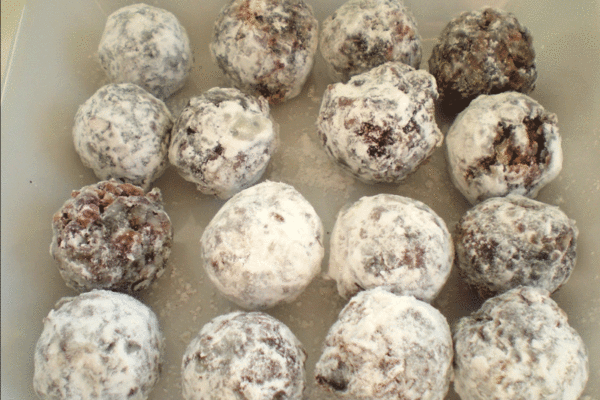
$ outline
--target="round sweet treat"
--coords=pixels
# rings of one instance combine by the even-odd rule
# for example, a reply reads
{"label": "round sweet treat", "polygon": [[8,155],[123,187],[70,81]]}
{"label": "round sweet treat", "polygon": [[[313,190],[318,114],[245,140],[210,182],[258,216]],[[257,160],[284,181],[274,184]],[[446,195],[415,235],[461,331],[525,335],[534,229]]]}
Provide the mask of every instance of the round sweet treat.
{"label": "round sweet treat", "polygon": [[443,400],[449,388],[452,369],[453,345],[449,326],[443,315],[430,305],[411,296],[398,296],[380,288],[361,292],[353,297],[340,313],[338,319],[330,329],[325,339],[322,354],[315,367],[315,374],[318,385],[337,394],[341,398],[356,400],[390,399],[419,400]]}
{"label": "round sweet treat", "polygon": [[331,235],[329,267],[329,275],[337,281],[338,292],[345,298],[349,298],[361,290],[382,286],[395,294],[410,295],[425,301],[431,301],[439,292],[449,276],[454,256],[452,240],[445,223],[431,208],[419,201],[400,196],[388,194],[381,194],[370,197],[364,197],[339,213]]}
{"label": "round sweet treat", "polygon": [[415,19],[405,7],[401,0],[350,0],[337,9],[333,14],[323,21],[320,37],[320,51],[327,64],[332,79],[346,81],[353,76],[390,61],[395,61],[404,63],[418,69],[422,58],[421,38],[417,31]]}
{"label": "round sweet treat", "polygon": [[568,323],[566,314],[549,296],[549,292],[541,288],[519,287],[486,301],[480,309],[470,316],[460,319],[454,329],[455,356],[454,361],[455,369],[454,387],[461,399],[468,400],[578,400],[589,376],[587,351],[580,336]]}
{"label": "round sweet treat", "polygon": [[113,180],[100,182],[72,192],[72,196],[55,214],[52,222],[53,236],[50,248],[50,253],[58,263],[60,273],[68,286],[79,291],[85,291],[93,289],[106,289],[129,292],[135,292],[148,287],[163,273],[171,251],[173,233],[170,220],[163,208],[160,190],[156,188],[146,194],[141,188],[128,184],[122,184]]}
{"label": "round sweet treat", "polygon": [[157,318],[152,310],[139,301],[125,294],[99,290],[94,290],[75,297],[61,299],[44,320],[44,327],[35,349],[33,386],[39,397],[45,400],[97,399],[146,399],[159,378],[164,341]]}
{"label": "round sweet treat", "polygon": [[534,89],[537,76],[535,61],[535,54],[532,43],[532,37],[528,30],[518,22],[514,15],[498,9],[485,8],[481,10],[465,12],[450,22],[443,30],[429,60],[429,70],[436,78],[441,100],[456,111],[465,108],[471,100],[482,94],[493,94],[509,91],[528,93]]}
{"label": "round sweet treat", "polygon": [[311,205],[299,192],[290,185],[267,181],[244,190],[232,197],[218,212],[205,229],[200,241],[203,263],[208,275],[217,288],[228,298],[244,308],[251,309],[268,308],[282,302],[291,302],[300,294],[320,270],[324,254],[323,241],[323,227],[320,219]]}
{"label": "round sweet treat", "polygon": [[165,99],[182,87],[190,71],[193,61],[189,40],[184,28],[173,14],[165,10],[144,4],[135,4],[118,9],[109,16],[99,44],[98,53],[100,63],[111,81],[117,83],[129,82],[137,84],[158,98]]}
{"label": "round sweet treat", "polygon": [[148,189],[153,181],[163,173],[168,164],[167,155],[171,130],[173,125],[171,114],[164,103],[135,84],[110,84],[101,88],[81,106],[76,113],[73,131],[74,146],[84,166],[91,168],[99,179],[104,180],[115,178]]}
{"label": "round sweet treat", "polygon": [[234,86],[250,94],[264,97],[274,104],[293,98],[299,94],[312,68],[318,44],[318,22],[311,7],[302,0],[231,0],[221,11],[215,23],[214,34],[210,47],[211,53],[218,66]]}
{"label": "round sweet treat", "polygon": [[176,166],[181,176],[197,185],[198,190],[206,194],[214,194],[222,198],[227,198],[258,181],[264,172],[276,147],[276,126],[269,116],[269,104],[263,97],[257,98],[244,94],[237,89],[213,88],[201,95],[191,99],[175,123],[169,151],[170,162]]}
{"label": "round sweet treat", "polygon": [[562,169],[562,150],[556,115],[548,112],[538,103],[526,95],[514,92],[509,92],[495,95],[482,95],[473,101],[456,119],[450,128],[446,137],[447,157],[452,181],[462,194],[473,204],[488,198],[504,196],[512,193],[534,198],[540,189],[555,178]]}
{"label": "round sweet treat", "polygon": [[464,215],[458,223],[455,235],[456,262],[464,279],[478,290],[482,297],[490,297],[521,285],[534,286],[553,292],[568,280],[576,263],[576,243],[578,231],[574,220],[569,219],[558,207],[552,206],[518,195],[510,195],[502,198],[491,198],[475,206]]}
{"label": "round sweet treat", "polygon": [[436,84],[432,76],[425,71],[416,69],[401,63],[389,62],[352,78],[348,82],[329,85],[325,91],[317,121],[318,134],[328,154],[344,168],[361,180],[367,182],[398,182],[404,179],[432,154],[436,147],[441,146],[444,137],[436,125],[434,113],[434,102],[437,97]]}
{"label": "round sweet treat", "polygon": [[239,399],[252,400],[275,399],[301,400],[305,384],[305,373],[304,368],[306,354],[301,344],[288,327],[276,319],[262,312],[247,313],[239,311],[217,317],[205,325],[187,347],[182,364],[183,397],[187,400],[232,400]]}

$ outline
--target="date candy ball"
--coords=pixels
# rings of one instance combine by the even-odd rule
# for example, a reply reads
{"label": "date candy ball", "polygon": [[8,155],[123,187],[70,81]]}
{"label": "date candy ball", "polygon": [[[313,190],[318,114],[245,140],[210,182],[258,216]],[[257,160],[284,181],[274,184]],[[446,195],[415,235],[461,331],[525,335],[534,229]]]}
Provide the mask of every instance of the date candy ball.
{"label": "date candy ball", "polygon": [[430,305],[411,296],[398,296],[380,288],[360,292],[340,312],[338,319],[330,329],[325,339],[322,354],[315,367],[315,375],[318,385],[344,399],[361,400],[397,400],[443,400],[449,388],[452,370],[453,347],[450,329],[444,316]]}
{"label": "date candy ball", "polygon": [[382,286],[396,294],[411,295],[421,300],[430,301],[437,295],[449,276],[454,256],[452,240],[445,223],[430,207],[419,201],[400,196],[388,194],[380,194],[372,197],[365,197],[339,212],[331,235],[330,246],[329,275],[337,281],[338,291],[342,297],[349,298],[361,290]]}
{"label": "date candy ball", "polygon": [[417,31],[415,19],[405,7],[401,0],[350,0],[337,9],[333,14],[324,20],[320,35],[320,51],[327,64],[331,77],[337,81],[346,81],[353,76],[390,61],[402,62],[418,70],[422,56],[421,38]]}
{"label": "date candy ball", "polygon": [[540,287],[552,293],[568,280],[576,263],[576,243],[578,232],[575,222],[556,207],[518,195],[510,195],[506,197],[490,198],[468,210],[458,223],[455,235],[456,263],[465,281],[477,289],[482,297],[490,297],[521,285]]}
{"label": "date candy ball", "polygon": [[583,391],[589,375],[587,351],[581,337],[568,323],[566,314],[550,297],[546,290],[538,288],[519,287],[486,301],[480,309],[470,316],[460,319],[453,330],[455,349],[455,369],[454,388],[463,400],[577,400]]}
{"label": "date candy ball", "polygon": [[168,147],[173,123],[171,113],[163,102],[136,85],[128,83],[122,84],[110,84],[103,87],[78,108],[76,115],[72,134],[75,148],[84,166],[92,169],[100,181],[115,178],[148,189],[153,181],[162,175],[168,164]]}
{"label": "date candy ball", "polygon": [[50,248],[50,253],[58,263],[59,272],[69,287],[79,291],[86,291],[94,289],[105,289],[128,292],[136,292],[148,287],[163,274],[171,251],[173,233],[170,220],[163,208],[160,190],[156,188],[146,194],[141,188],[128,184],[123,184],[113,180],[100,182],[72,192],[71,197],[54,215],[52,223],[53,236]]}
{"label": "date candy ball", "polygon": [[275,123],[270,119],[268,102],[263,97],[257,98],[245,94],[237,89],[212,88],[202,95],[191,99],[175,123],[169,150],[169,161],[177,167],[179,174],[187,180],[196,184],[199,191],[206,194],[214,194],[221,198],[228,198],[258,181],[264,172],[276,147],[277,136]]}
{"label": "date candy ball", "polygon": [[299,94],[312,68],[318,44],[318,22],[311,7],[302,0],[231,0],[221,11],[215,23],[214,33],[210,47],[212,56],[218,66],[234,86],[252,95],[265,97],[270,103],[275,104],[291,99]]}
{"label": "date candy ball", "polygon": [[460,111],[480,94],[495,94],[508,91],[528,93],[534,89],[537,75],[532,37],[527,28],[520,24],[513,14],[498,9],[486,8],[481,10],[465,12],[450,22],[443,30],[429,60],[429,69],[437,81],[441,101],[456,111]]}
{"label": "date candy ball", "polygon": [[434,102],[437,97],[436,83],[433,77],[428,73],[397,62],[389,62],[353,77],[346,83],[337,83],[328,86],[324,94],[317,122],[317,132],[321,142],[329,156],[345,169],[362,181],[371,183],[380,182],[392,183],[402,181],[432,154],[434,150],[442,144],[443,136],[436,123],[434,112]]}
{"label": "date candy ball", "polygon": [[182,370],[183,396],[185,400],[255,400],[272,399],[301,400],[305,384],[305,373],[304,369],[306,354],[301,344],[288,327],[276,319],[262,312],[247,313],[238,311],[217,317],[206,324],[188,346],[183,357]]}
{"label": "date candy ball", "polygon": [[203,264],[210,279],[224,296],[245,309],[262,309],[272,307],[280,303],[294,301],[320,271],[324,250],[322,243],[324,234],[321,221],[312,206],[295,188],[286,184],[267,181],[244,190],[232,197],[217,213],[205,229],[200,241]]}
{"label": "date candy ball", "polygon": [[97,399],[134,400],[147,399],[160,374],[164,341],[157,318],[152,310],[139,301],[125,294],[101,290],[94,290],[75,297],[62,298],[44,320],[44,327],[35,349],[33,386],[38,396],[45,400]]}
{"label": "date candy ball", "polygon": [[99,44],[98,54],[101,65],[111,81],[117,83],[123,83],[127,82],[137,84],[160,99],[165,99],[181,88],[190,71],[193,61],[189,40],[186,31],[173,14],[165,10],[144,4],[135,4],[118,9],[109,16]]}
{"label": "date candy ball", "polygon": [[450,175],[454,184],[472,205],[488,198],[505,196],[511,193],[535,198],[539,190],[555,178],[562,169],[562,150],[556,115],[548,112],[538,103],[526,95],[514,91],[495,95],[481,95],[459,114],[446,135],[447,157]]}

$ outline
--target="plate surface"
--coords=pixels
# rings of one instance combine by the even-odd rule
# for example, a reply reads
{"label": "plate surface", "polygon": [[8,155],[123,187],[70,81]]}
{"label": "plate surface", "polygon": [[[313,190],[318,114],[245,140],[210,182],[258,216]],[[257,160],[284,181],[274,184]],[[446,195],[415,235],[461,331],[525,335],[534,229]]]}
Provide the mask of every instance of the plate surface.
{"label": "plate surface", "polygon": [[[64,285],[49,251],[51,217],[74,190],[97,181],[92,172],[83,167],[72,145],[71,130],[76,108],[107,81],[94,56],[108,14],[131,1],[63,0],[54,2],[28,1],[3,92],[2,111],[2,195],[1,312],[2,348],[1,397],[7,400],[36,398],[32,386],[34,347],[42,328],[42,321],[59,298],[76,294]],[[569,282],[553,296],[586,342],[590,358],[590,379],[583,398],[600,400],[600,187],[600,3],[596,1],[495,1],[486,2],[512,11],[533,33],[539,71],[538,84],[531,96],[558,116],[565,159],[561,176],[541,191],[537,199],[558,206],[576,221],[580,231],[577,266]],[[452,229],[469,206],[450,182],[446,168],[443,148],[438,149],[430,160],[401,185],[364,185],[339,170],[327,157],[316,139],[315,122],[322,94],[329,81],[320,55],[301,96],[271,109],[281,128],[281,145],[263,179],[292,183],[313,205],[323,221],[328,239],[339,208],[365,195],[392,193],[417,198],[432,207]],[[224,201],[199,194],[191,183],[184,182],[171,167],[157,182],[174,225],[175,241],[168,273],[140,298],[156,310],[168,341],[163,375],[150,399],[181,399],[180,366],[183,349],[204,323],[237,307],[216,293],[198,260],[200,233]],[[309,383],[305,399],[330,399],[315,386],[311,378],[323,338],[345,302],[337,294],[334,283],[319,276],[296,302],[267,311],[290,327],[307,348]],[[167,102],[176,114],[190,97],[215,86],[226,85],[221,74],[209,57],[208,46],[214,21],[224,1],[178,1],[150,1],[173,12],[187,29],[193,46],[195,63],[186,87]],[[424,44],[424,69],[436,37],[449,19],[464,10],[482,7],[483,3],[473,0],[446,2],[405,0],[418,21]],[[450,323],[476,309],[481,303],[454,273],[434,304],[445,314]],[[344,0],[310,1],[320,22],[342,4]],[[451,389],[448,399],[457,399]]]}

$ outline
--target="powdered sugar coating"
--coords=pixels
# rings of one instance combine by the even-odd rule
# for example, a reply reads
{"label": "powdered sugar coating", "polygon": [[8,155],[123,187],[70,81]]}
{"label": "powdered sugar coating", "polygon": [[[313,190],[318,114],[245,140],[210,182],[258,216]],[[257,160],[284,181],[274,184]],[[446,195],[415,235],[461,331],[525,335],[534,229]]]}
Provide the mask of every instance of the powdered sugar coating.
{"label": "powdered sugar coating", "polygon": [[447,393],[451,379],[453,350],[450,329],[444,316],[431,306],[410,296],[398,296],[380,288],[361,292],[352,298],[340,313],[338,319],[328,332],[323,348],[323,352],[315,368],[316,381],[319,385],[338,394],[341,398],[365,400],[369,399],[442,400]]}
{"label": "powdered sugar coating", "polygon": [[187,400],[230,400],[244,399],[249,400],[278,399],[301,400],[305,384],[305,375],[304,366],[306,354],[301,344],[288,327],[276,319],[262,312],[243,313],[239,311],[217,317],[205,325],[187,347],[182,364],[183,397]]}
{"label": "powdered sugar coating", "polygon": [[139,301],[127,295],[108,291],[94,290],[75,297],[61,299],[44,320],[43,331],[37,343],[34,355],[34,389],[40,398],[50,400],[86,399],[145,400],[159,378],[164,341],[156,316],[152,310]]}
{"label": "powdered sugar coating", "polygon": [[456,263],[466,281],[477,288],[482,297],[490,297],[521,285],[534,286],[553,292],[562,286],[569,278],[576,262],[576,243],[578,232],[575,222],[557,207],[549,205],[518,195],[510,195],[503,198],[491,198],[473,207],[462,217],[457,226],[455,240],[457,256]]}
{"label": "powdered sugar coating", "polygon": [[102,87],[79,108],[76,114],[73,130],[73,137],[75,148],[85,166],[92,169],[100,180],[115,178],[148,189],[153,181],[161,175],[167,166],[167,154],[171,129],[173,125],[171,114],[164,103],[135,84],[127,83],[123,84],[110,84]]}
{"label": "powdered sugar coating", "polygon": [[128,184],[122,184],[115,181],[103,181],[72,192],[71,196],[55,214],[52,222],[53,236],[50,248],[50,253],[58,263],[59,271],[68,286],[79,291],[95,289],[106,289],[130,292],[138,291],[146,288],[164,273],[171,250],[173,234],[170,220],[163,208],[160,190],[156,188],[145,195],[141,188]]}
{"label": "powdered sugar coating", "polygon": [[494,8],[486,8],[479,10],[467,11],[451,21],[443,30],[429,60],[429,70],[436,78],[440,94],[440,100],[451,103],[460,110],[467,106],[471,100],[482,94],[492,94],[509,91],[528,93],[534,89],[537,76],[532,36],[526,27],[520,24],[513,14]]}
{"label": "powdered sugar coating", "polygon": [[117,83],[131,82],[140,86],[158,98],[165,99],[182,87],[190,71],[193,61],[189,40],[186,31],[174,15],[166,10],[144,4],[135,4],[118,9],[109,16],[99,44],[98,53],[100,63],[111,81]]}
{"label": "powdered sugar coating", "polygon": [[219,67],[234,86],[250,94],[266,97],[272,105],[293,98],[299,94],[312,68],[318,44],[318,22],[311,7],[302,0],[231,0],[221,11],[215,23],[214,34],[210,47],[212,56]]}
{"label": "powdered sugar coating", "polygon": [[548,112],[538,103],[526,95],[514,91],[495,95],[482,95],[473,101],[456,119],[450,128],[446,137],[447,152],[450,174],[454,184],[469,201],[474,204],[488,198],[503,196],[512,193],[534,198],[540,189],[555,178],[562,168],[562,150],[556,115]]}
{"label": "powdered sugar coating", "polygon": [[323,227],[320,219],[308,201],[291,185],[267,181],[244,190],[232,197],[217,213],[206,228],[200,241],[203,264],[210,279],[225,296],[244,308],[251,309],[268,308],[280,303],[293,301],[320,271],[321,262],[324,255],[323,240]]}
{"label": "powdered sugar coating", "polygon": [[438,97],[434,78],[428,73],[397,62],[389,62],[362,74],[354,76],[348,83],[338,83],[328,86],[324,94],[317,122],[318,135],[328,154],[344,168],[361,180],[367,182],[398,182],[404,179],[432,154],[436,147],[441,146],[443,136],[435,121],[434,112],[434,100]]}
{"label": "powdered sugar coating", "polygon": [[381,194],[376,196],[364,197],[339,213],[331,235],[330,248],[329,275],[337,281],[338,291],[344,298],[349,298],[361,290],[382,286],[397,294],[410,295],[425,301],[432,301],[439,292],[449,276],[454,256],[452,240],[444,222],[431,208],[419,201],[397,195]]}
{"label": "powdered sugar coating", "polygon": [[244,94],[236,89],[213,88],[201,95],[191,99],[175,123],[169,151],[169,161],[176,166],[181,176],[197,185],[198,190],[206,194],[214,194],[222,198],[228,198],[258,181],[264,172],[276,147],[276,124],[270,119],[268,102],[263,97],[257,98]]}
{"label": "powdered sugar coating", "polygon": [[421,38],[417,30],[415,19],[400,0],[349,0],[323,21],[320,37],[320,51],[327,64],[331,76],[338,81],[347,81],[350,77],[367,71],[372,68],[390,61],[402,62],[418,70],[422,55]]}
{"label": "powdered sugar coating", "polygon": [[548,292],[540,288],[520,287],[486,301],[478,312],[459,321],[453,330],[455,345],[455,372],[454,387],[462,399],[535,400],[577,400],[582,393],[589,375],[587,351],[582,340],[576,331],[568,325],[567,316],[549,296]]}

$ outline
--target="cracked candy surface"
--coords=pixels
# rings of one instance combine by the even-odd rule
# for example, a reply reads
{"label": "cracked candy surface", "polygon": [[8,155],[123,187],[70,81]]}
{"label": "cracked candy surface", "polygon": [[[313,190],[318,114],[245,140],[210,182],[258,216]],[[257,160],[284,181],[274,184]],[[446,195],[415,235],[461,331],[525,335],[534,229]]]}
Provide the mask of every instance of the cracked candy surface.
{"label": "cracked candy surface", "polygon": [[454,388],[462,399],[537,400],[577,400],[582,393],[589,375],[587,351],[580,336],[568,323],[567,316],[549,296],[549,292],[543,289],[528,287],[518,287],[486,301],[480,309],[469,317],[462,318],[453,329],[455,348],[455,371]]}
{"label": "cracked candy surface", "polygon": [[540,104],[526,95],[514,91],[495,95],[481,95],[460,113],[450,128],[446,137],[447,157],[450,174],[454,184],[469,201],[474,204],[491,197],[505,196],[511,193],[534,198],[540,189],[555,178],[562,168],[562,150],[556,115],[546,111]]}

